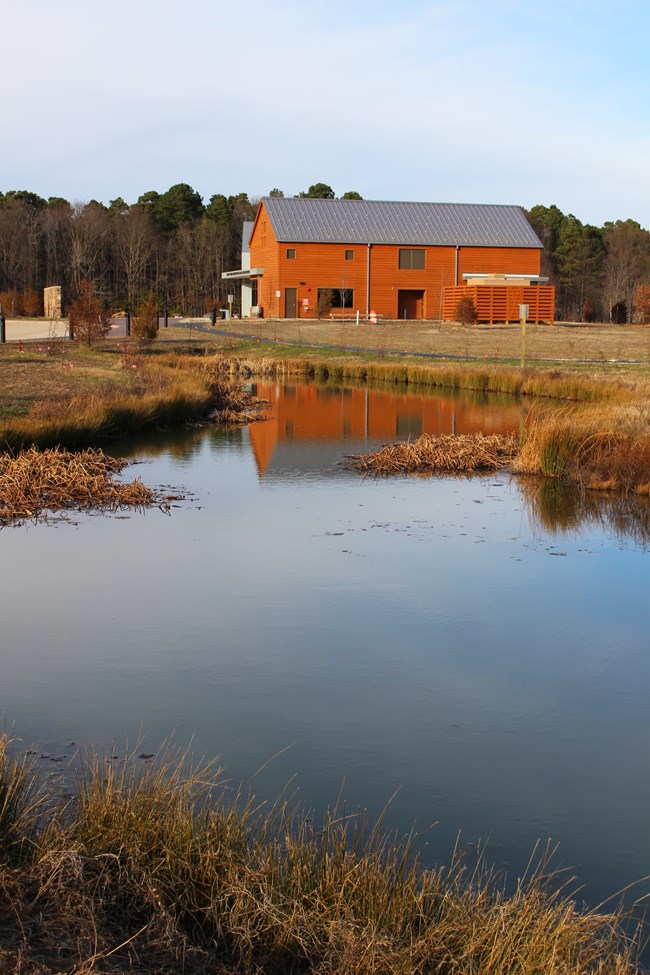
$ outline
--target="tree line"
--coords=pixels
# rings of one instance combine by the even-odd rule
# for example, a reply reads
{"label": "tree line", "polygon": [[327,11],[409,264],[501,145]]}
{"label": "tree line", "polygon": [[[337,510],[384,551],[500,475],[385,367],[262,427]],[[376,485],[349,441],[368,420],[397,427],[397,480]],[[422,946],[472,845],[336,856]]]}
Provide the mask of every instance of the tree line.
{"label": "tree line", "polygon": [[556,319],[572,321],[602,321],[618,323],[650,320],[650,233],[632,219],[607,222],[601,228],[582,223],[572,214],[565,215],[557,206],[536,205],[525,213],[543,244],[541,273],[556,287]]}
{"label": "tree line", "polygon": [[[199,314],[226,303],[228,286],[222,282],[222,273],[240,266],[243,222],[254,218],[258,202],[242,192],[232,197],[214,193],[206,204],[198,192],[183,182],[162,193],[147,191],[131,206],[120,197],[105,205],[98,202],[72,203],[58,196],[46,200],[29,190],[0,192],[0,304],[5,315],[42,315],[43,287],[61,285],[66,309],[83,294],[88,282],[107,307],[133,309],[153,295],[161,308],[185,314]],[[609,222],[600,228],[586,224],[555,206],[537,205],[525,213],[543,243],[542,272],[556,288],[556,317],[561,320],[629,322],[650,319],[650,233],[631,219]],[[298,197],[335,198],[330,185],[316,182]],[[347,191],[341,199],[362,199],[357,191]],[[282,191],[274,187],[270,196],[285,196]]]}

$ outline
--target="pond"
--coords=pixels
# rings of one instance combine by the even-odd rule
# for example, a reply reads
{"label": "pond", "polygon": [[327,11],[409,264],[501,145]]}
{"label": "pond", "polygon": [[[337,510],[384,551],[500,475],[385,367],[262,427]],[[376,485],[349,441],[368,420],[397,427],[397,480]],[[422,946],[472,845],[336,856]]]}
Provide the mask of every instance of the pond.
{"label": "pond", "polygon": [[559,843],[556,862],[573,870],[592,905],[650,872],[650,711],[648,556],[650,514],[642,503],[578,496],[547,483],[520,482],[503,475],[466,479],[364,480],[342,468],[342,456],[421,432],[502,432],[519,428],[526,409],[515,400],[332,387],[259,384],[256,391],[272,403],[272,420],[237,431],[198,429],[119,446],[119,452],[144,461],[126,472],[152,484],[181,486],[187,496],[166,515],[157,509],[108,517],[84,515],[1,531],[3,567],[0,702],[8,731],[35,747],[44,769],[58,769],[79,742],[154,752],[169,735],[198,755],[219,756],[234,783],[244,779],[261,797],[274,798],[283,787],[318,815],[339,796],[377,816],[387,804],[386,824],[402,832],[429,828],[427,857],[448,862],[459,832],[464,846],[488,842],[490,859],[516,876],[524,869],[536,841]]}

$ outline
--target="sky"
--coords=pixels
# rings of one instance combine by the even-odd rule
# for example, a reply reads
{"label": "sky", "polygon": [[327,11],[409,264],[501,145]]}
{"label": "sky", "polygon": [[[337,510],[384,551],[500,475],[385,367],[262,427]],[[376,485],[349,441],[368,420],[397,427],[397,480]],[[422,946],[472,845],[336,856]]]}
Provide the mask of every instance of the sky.
{"label": "sky", "polygon": [[277,186],[289,197],[320,181],[331,185],[337,196],[354,189],[367,199],[557,206],[588,224],[631,218],[650,230],[650,7],[645,0],[407,0],[300,0],[252,0],[238,3],[216,0],[23,0],[5,6],[0,23],[2,51],[0,190],[22,189],[81,202],[96,199],[106,204],[118,196],[133,204],[143,192],[188,182],[208,202],[213,193],[263,196]]}

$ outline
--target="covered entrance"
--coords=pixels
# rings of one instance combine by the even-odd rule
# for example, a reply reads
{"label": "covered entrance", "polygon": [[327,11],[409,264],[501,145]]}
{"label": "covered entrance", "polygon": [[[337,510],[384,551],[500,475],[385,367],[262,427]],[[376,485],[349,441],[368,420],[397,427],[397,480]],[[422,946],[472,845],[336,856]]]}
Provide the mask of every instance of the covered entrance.
{"label": "covered entrance", "polygon": [[405,319],[422,319],[424,316],[424,290],[398,290],[398,317],[400,320]]}

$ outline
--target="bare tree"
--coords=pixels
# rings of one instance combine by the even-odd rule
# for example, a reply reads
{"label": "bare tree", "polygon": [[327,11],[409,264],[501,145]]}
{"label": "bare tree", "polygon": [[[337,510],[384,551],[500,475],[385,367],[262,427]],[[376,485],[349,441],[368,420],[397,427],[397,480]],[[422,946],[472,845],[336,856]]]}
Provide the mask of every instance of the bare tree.
{"label": "bare tree", "polygon": [[126,212],[119,213],[113,219],[114,247],[118,262],[118,279],[122,278],[129,307],[135,307],[138,294],[148,285],[147,272],[155,246],[155,229],[150,215],[146,208],[135,205]]}
{"label": "bare tree", "polygon": [[73,209],[71,227],[70,267],[73,287],[76,293],[80,293],[81,280],[93,280],[97,289],[103,293],[107,290],[108,264],[106,251],[109,232],[107,209],[94,201],[87,204],[76,204]]}
{"label": "bare tree", "polygon": [[614,308],[624,306],[626,322],[632,321],[634,304],[637,287],[650,270],[650,234],[641,228],[639,224],[631,220],[627,220],[605,225],[604,239],[606,252],[603,264],[603,298],[609,320],[612,321]]}

